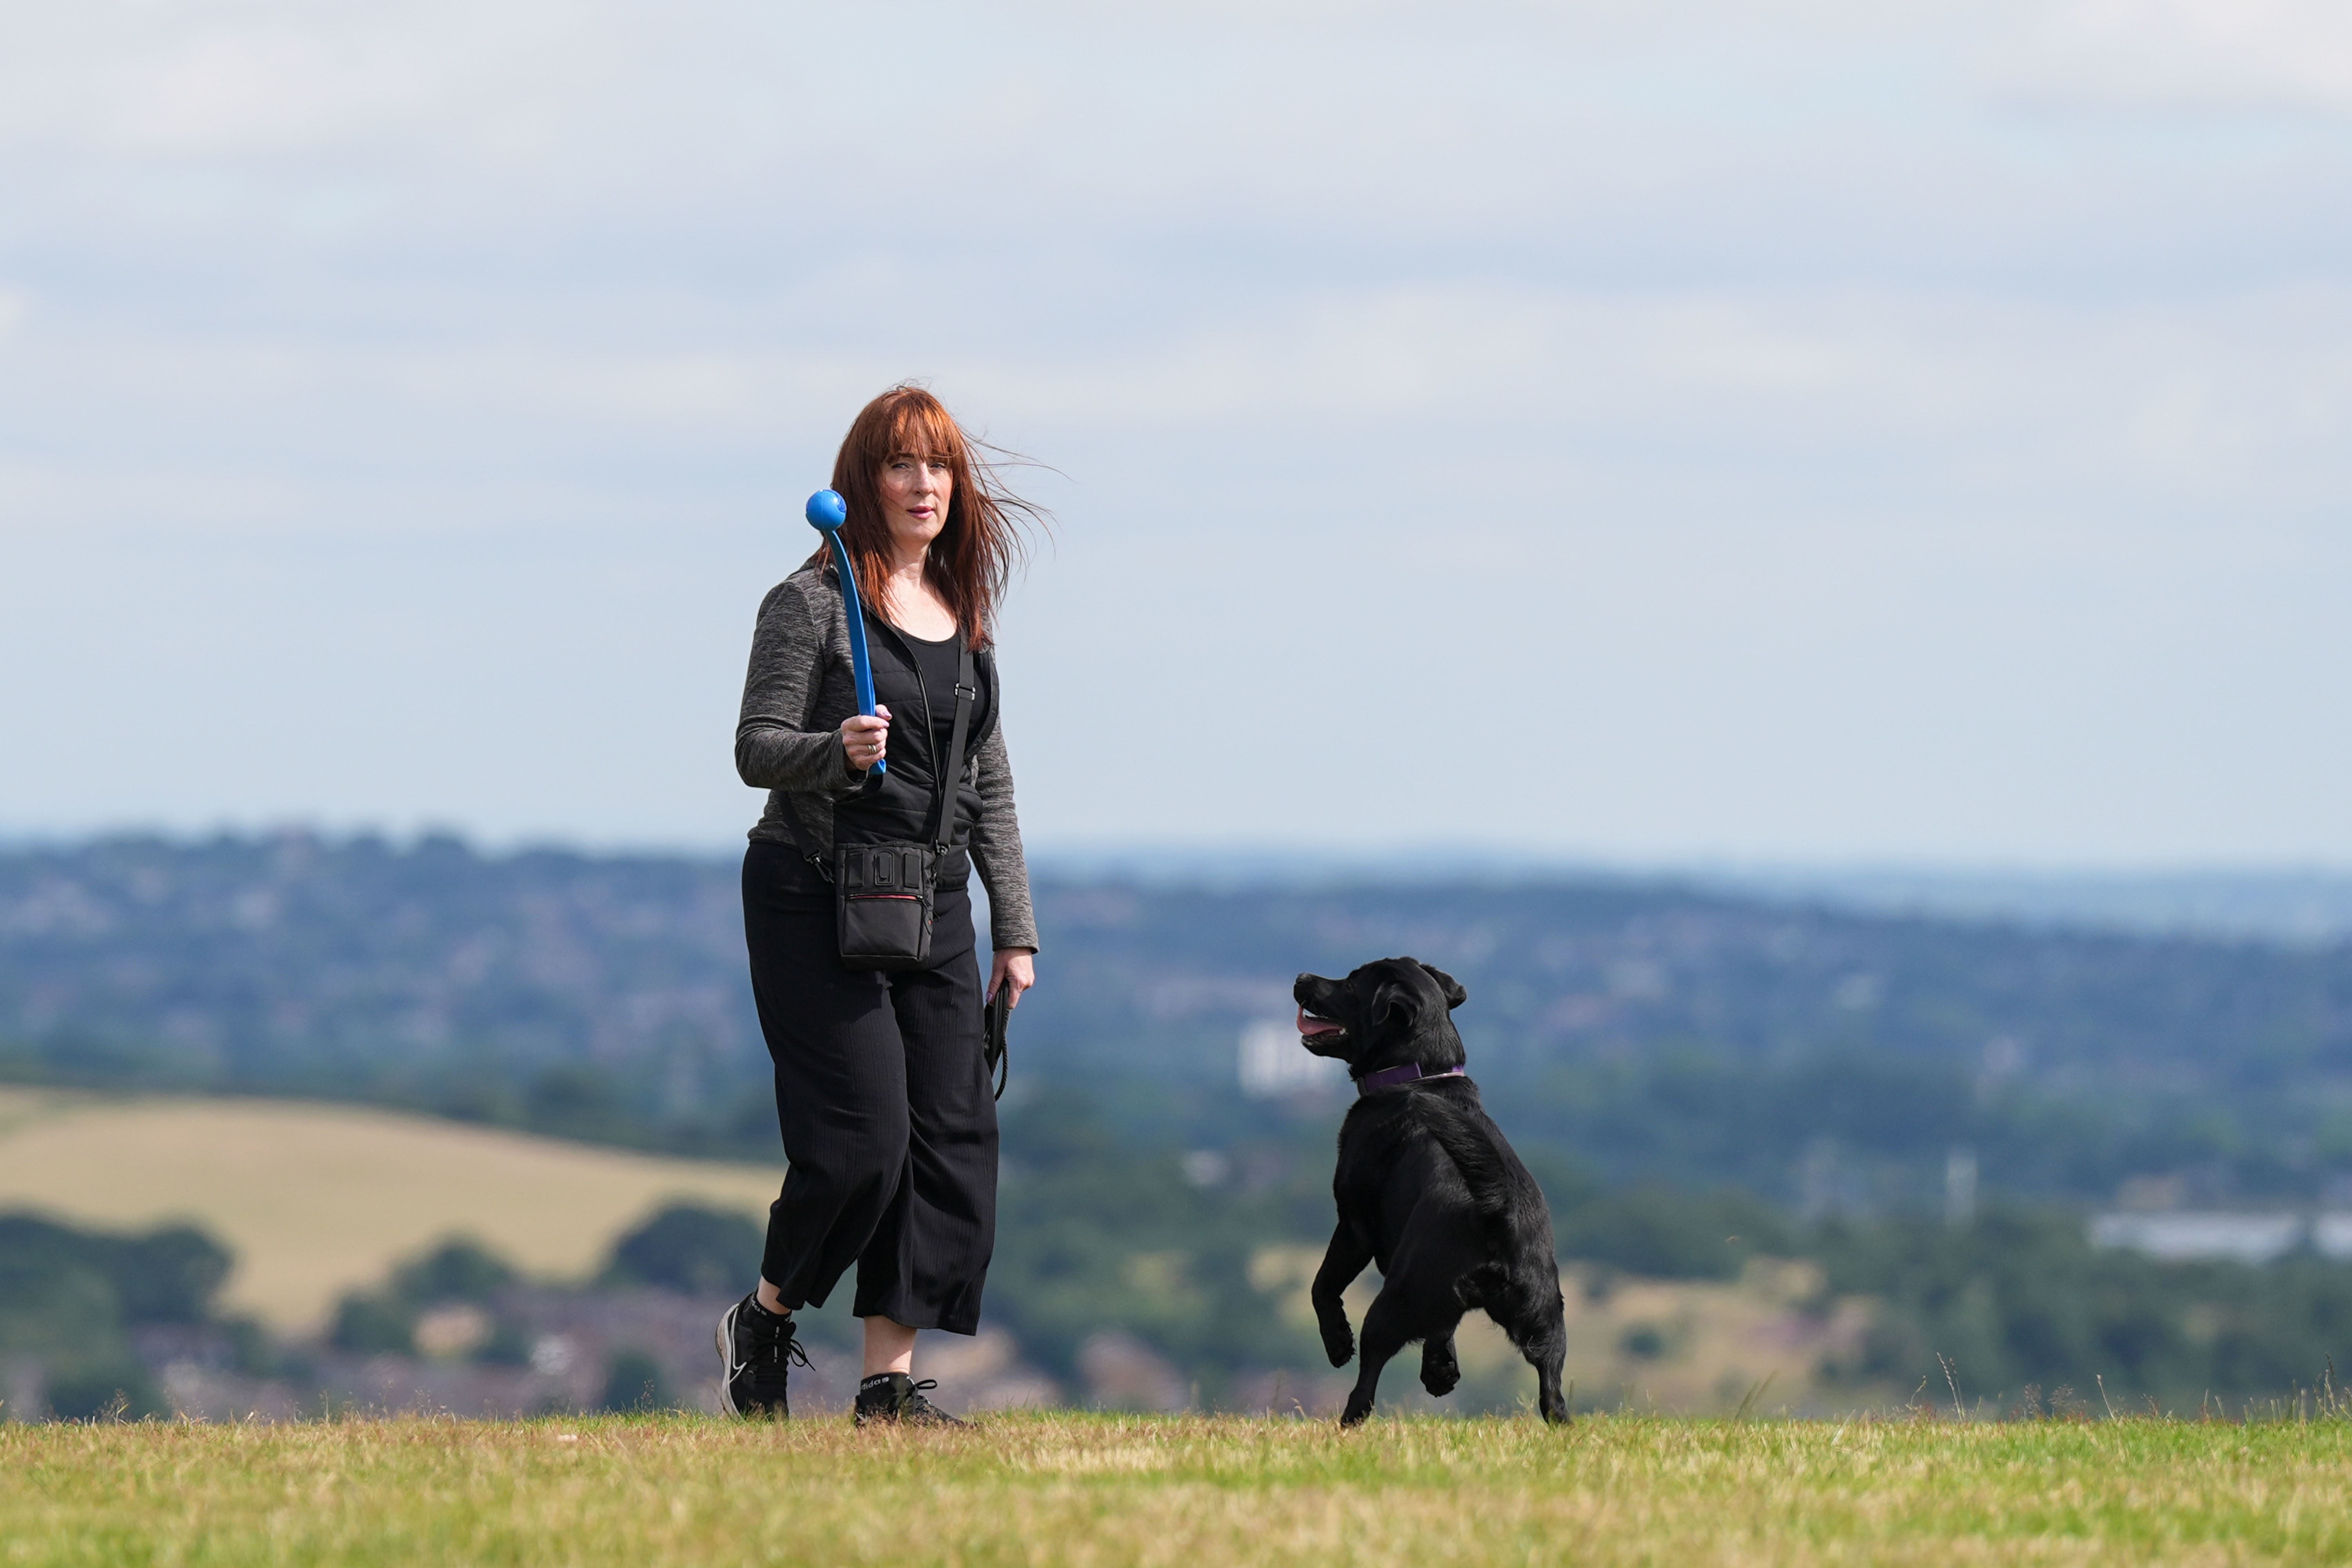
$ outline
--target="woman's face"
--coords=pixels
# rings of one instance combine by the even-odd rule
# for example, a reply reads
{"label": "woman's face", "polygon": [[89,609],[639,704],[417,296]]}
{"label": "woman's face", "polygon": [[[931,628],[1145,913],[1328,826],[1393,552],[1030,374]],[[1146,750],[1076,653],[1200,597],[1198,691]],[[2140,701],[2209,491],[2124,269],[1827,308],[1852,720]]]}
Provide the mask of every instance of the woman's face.
{"label": "woman's face", "polygon": [[952,472],[945,457],[900,454],[885,460],[878,480],[883,510],[895,545],[909,552],[926,548],[940,533],[951,501]]}

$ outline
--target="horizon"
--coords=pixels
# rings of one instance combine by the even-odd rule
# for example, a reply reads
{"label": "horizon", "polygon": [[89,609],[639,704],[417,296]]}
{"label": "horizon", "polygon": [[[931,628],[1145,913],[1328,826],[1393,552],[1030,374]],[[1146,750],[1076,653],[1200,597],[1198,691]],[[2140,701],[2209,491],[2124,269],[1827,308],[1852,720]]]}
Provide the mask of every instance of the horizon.
{"label": "horizon", "polygon": [[[1770,862],[1727,858],[1647,862],[1572,856],[1507,856],[1475,846],[1370,847],[1351,851],[1275,845],[1032,846],[1029,858],[1033,879],[1046,885],[1108,884],[1229,894],[1358,887],[1381,890],[1468,884],[1529,889],[1615,887],[1648,891],[1678,891],[1787,907],[1824,907],[1855,915],[2000,923],[2042,929],[2325,946],[2352,936],[2352,867],[2325,865],[2034,866],[1883,861]],[[443,826],[409,829],[280,823],[261,828],[222,826],[205,832],[132,827],[83,835],[0,836],[0,862],[13,856],[73,853],[110,844],[157,844],[177,850],[303,838],[332,847],[375,842],[405,856],[436,840],[454,843],[468,857],[493,863],[543,854],[615,861],[672,860],[720,868],[740,856],[740,846],[598,843],[545,836],[495,840]]]}
{"label": "horizon", "polygon": [[[1565,847],[1517,851],[1473,839],[1347,843],[1251,839],[1045,839],[1024,832],[1024,854],[1031,865],[1097,865],[1312,868],[1385,864],[1412,868],[1482,870],[1524,865],[1537,872],[1642,877],[1697,873],[1747,877],[1801,875],[1980,878],[2021,880],[2156,880],[2211,878],[2352,879],[2352,858],[2300,857],[2154,859],[2051,859],[1853,854],[1780,857],[1725,851],[1650,856]],[[740,833],[698,838],[579,834],[552,829],[488,832],[441,820],[225,819],[190,824],[131,820],[50,828],[0,824],[0,853],[150,838],[182,847],[208,841],[310,837],[331,843],[378,839],[405,850],[434,837],[455,839],[486,859],[542,851],[595,857],[667,856],[702,858],[740,855],[746,840]]]}

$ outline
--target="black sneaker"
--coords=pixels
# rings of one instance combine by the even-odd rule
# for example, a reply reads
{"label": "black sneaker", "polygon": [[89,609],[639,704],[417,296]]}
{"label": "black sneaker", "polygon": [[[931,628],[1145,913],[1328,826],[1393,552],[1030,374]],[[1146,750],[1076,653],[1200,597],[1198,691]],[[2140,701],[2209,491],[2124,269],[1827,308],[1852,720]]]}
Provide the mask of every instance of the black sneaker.
{"label": "black sneaker", "polygon": [[782,1420],[789,1417],[787,1382],[791,1365],[809,1366],[808,1353],[796,1339],[792,1318],[769,1312],[759,1305],[755,1293],[730,1306],[719,1322],[716,1338],[722,1366],[723,1394],[730,1406],[738,1415]]}
{"label": "black sneaker", "polygon": [[908,1374],[897,1373],[871,1376],[862,1381],[856,1401],[854,1415],[856,1424],[861,1426],[871,1422],[928,1426],[968,1427],[972,1424],[940,1410],[925,1397],[926,1391],[938,1387],[936,1380],[913,1381]]}

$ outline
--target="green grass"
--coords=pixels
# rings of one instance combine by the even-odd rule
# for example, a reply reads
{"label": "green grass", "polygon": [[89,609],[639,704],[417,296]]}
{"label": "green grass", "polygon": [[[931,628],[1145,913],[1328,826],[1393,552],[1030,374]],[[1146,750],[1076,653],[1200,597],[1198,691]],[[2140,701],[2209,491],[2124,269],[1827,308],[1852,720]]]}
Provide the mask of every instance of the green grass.
{"label": "green grass", "polygon": [[1355,1434],[1305,1421],[1056,1415],[999,1417],[974,1433],[856,1432],[839,1419],[767,1428],[686,1416],[559,1418],[505,1424],[412,1419],[272,1426],[138,1424],[0,1426],[0,1564],[443,1563],[1139,1563],[1214,1568],[1229,1563],[2237,1563],[2352,1560],[2352,1423],[2213,1425],[2151,1420],[2004,1425],[1942,1421],[1732,1422],[1600,1415],[1556,1431],[1529,1419],[1378,1419]]}

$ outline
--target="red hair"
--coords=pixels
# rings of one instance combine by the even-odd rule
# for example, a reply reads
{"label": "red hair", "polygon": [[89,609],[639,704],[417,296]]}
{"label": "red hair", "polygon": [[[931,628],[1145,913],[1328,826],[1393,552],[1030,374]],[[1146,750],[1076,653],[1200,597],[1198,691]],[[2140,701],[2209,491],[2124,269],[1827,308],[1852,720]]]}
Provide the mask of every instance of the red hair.
{"label": "red hair", "polygon": [[[945,460],[952,476],[951,492],[944,525],[926,553],[925,576],[950,606],[970,647],[987,647],[995,609],[1026,549],[1019,525],[1039,521],[1039,510],[1009,492],[941,403],[924,387],[901,383],[875,398],[857,414],[838,452],[831,486],[846,500],[847,518],[839,533],[855,569],[860,594],[867,604],[877,605],[895,556],[879,495],[879,476],[887,461],[901,455]],[[822,548],[809,563],[814,564],[829,553]]]}

